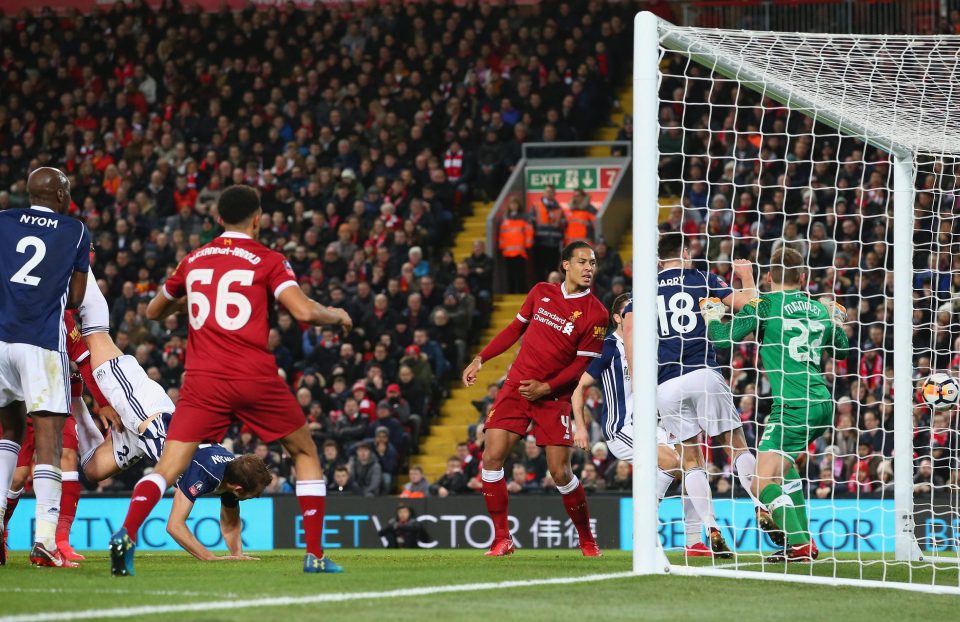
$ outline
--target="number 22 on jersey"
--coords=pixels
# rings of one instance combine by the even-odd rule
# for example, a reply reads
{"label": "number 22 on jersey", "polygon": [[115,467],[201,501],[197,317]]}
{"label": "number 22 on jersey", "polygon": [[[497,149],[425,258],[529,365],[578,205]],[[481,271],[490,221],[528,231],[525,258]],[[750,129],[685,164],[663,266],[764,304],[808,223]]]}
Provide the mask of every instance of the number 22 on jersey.
{"label": "number 22 on jersey", "polygon": [[[241,292],[231,291],[231,285],[248,286],[252,285],[255,271],[240,269],[226,271],[216,284],[216,293],[214,297],[213,313],[215,322],[224,330],[235,331],[244,327],[252,315],[252,306],[247,297]],[[189,323],[193,329],[200,330],[209,318],[211,311],[211,303],[209,297],[196,289],[196,285],[211,285],[214,277],[214,269],[193,269],[187,276],[185,284],[187,293]],[[230,315],[230,307],[235,307],[237,311],[234,315]]]}

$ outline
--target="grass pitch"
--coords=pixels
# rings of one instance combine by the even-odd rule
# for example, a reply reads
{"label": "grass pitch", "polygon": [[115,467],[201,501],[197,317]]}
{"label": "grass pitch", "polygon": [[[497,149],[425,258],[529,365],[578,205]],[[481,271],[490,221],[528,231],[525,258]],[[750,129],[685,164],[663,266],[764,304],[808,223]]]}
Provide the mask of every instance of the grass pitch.
{"label": "grass pitch", "polygon": [[[90,553],[80,569],[60,570],[31,568],[24,552],[12,552],[7,566],[0,569],[0,622],[38,620],[92,619],[121,619],[114,610],[127,607],[125,618],[197,620],[282,620],[277,615],[309,620],[471,620],[490,617],[497,620],[641,619],[646,620],[735,620],[751,617],[790,619],[874,620],[893,615],[899,620],[957,619],[960,597],[899,591],[699,577],[627,577],[579,583],[576,578],[629,571],[630,553],[610,551],[601,559],[583,559],[577,551],[521,550],[511,558],[487,559],[477,551],[419,551],[341,550],[328,553],[348,571],[341,575],[304,575],[301,571],[302,551],[277,551],[263,554],[259,562],[199,562],[182,553],[145,553],[137,556],[137,577],[112,578],[106,553]],[[884,564],[858,564],[849,557],[825,559],[812,566],[791,565],[790,573],[880,578]],[[432,587],[516,581],[517,585],[437,594]],[[950,570],[937,570],[936,583],[958,586],[956,565]],[[909,580],[906,566],[886,565],[888,580]],[[531,580],[574,577],[572,584],[523,585]],[[913,569],[912,582],[932,582],[932,569]],[[742,555],[738,560],[746,570],[760,570],[759,558]],[[175,612],[168,607],[193,604],[197,610]],[[765,572],[783,572],[783,566],[764,565]],[[328,599],[324,602],[295,602],[301,598]],[[697,559],[690,563],[712,565],[711,559]],[[388,595],[382,593],[396,590],[415,590]]]}

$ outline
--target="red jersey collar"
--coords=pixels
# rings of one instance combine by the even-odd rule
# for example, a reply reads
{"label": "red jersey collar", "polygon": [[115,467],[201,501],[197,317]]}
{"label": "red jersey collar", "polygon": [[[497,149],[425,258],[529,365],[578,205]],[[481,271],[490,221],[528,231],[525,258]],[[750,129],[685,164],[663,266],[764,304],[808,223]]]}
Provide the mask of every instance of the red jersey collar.
{"label": "red jersey collar", "polygon": [[249,239],[253,239],[248,235],[241,232],[226,231],[218,237],[228,238]]}
{"label": "red jersey collar", "polygon": [[561,292],[565,299],[573,299],[582,297],[588,295],[590,292],[589,288],[585,290],[579,293],[572,294],[568,294],[565,287],[565,282],[561,282],[560,287]]}

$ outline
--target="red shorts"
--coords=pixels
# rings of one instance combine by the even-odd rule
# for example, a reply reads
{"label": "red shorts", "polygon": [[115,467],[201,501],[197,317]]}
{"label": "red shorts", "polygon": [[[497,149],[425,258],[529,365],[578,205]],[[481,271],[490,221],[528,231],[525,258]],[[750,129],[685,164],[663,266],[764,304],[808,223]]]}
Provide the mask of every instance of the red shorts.
{"label": "red shorts", "polygon": [[520,395],[518,386],[508,382],[499,390],[495,401],[490,410],[485,425],[485,429],[503,429],[522,436],[526,434],[532,421],[533,427],[532,432],[538,446],[573,446],[573,435],[571,422],[572,408],[570,401],[554,399],[543,399],[533,402],[528,401]]}
{"label": "red shorts", "polygon": [[238,421],[250,427],[259,440],[269,443],[289,435],[306,424],[302,410],[287,386],[279,376],[229,380],[203,375],[192,375],[188,373],[181,389],[179,401],[167,431],[167,439],[184,442],[221,442],[232,421]]}
{"label": "red shorts", "polygon": [[[28,417],[23,441],[21,445],[21,449],[18,455],[17,468],[28,467],[33,463],[35,450],[35,435],[32,420]],[[71,415],[66,418],[63,429],[63,448],[78,451],[78,442],[75,418]]]}

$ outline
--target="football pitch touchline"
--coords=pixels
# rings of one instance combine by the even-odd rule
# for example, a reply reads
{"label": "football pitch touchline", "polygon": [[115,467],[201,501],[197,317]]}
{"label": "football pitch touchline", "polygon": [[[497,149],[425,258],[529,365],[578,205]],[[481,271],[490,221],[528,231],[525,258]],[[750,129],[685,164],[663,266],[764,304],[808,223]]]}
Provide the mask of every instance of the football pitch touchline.
{"label": "football pitch touchline", "polygon": [[211,601],[165,605],[109,608],[89,610],[46,612],[0,616],[0,622],[55,622],[63,620],[78,620],[116,618],[200,611],[204,612],[214,609],[232,610],[246,608],[300,605],[361,600],[425,596],[451,593],[518,588],[536,586],[575,584],[633,577],[634,572],[623,572],[543,579],[434,586],[375,592],[354,592],[261,598],[256,599]]}

